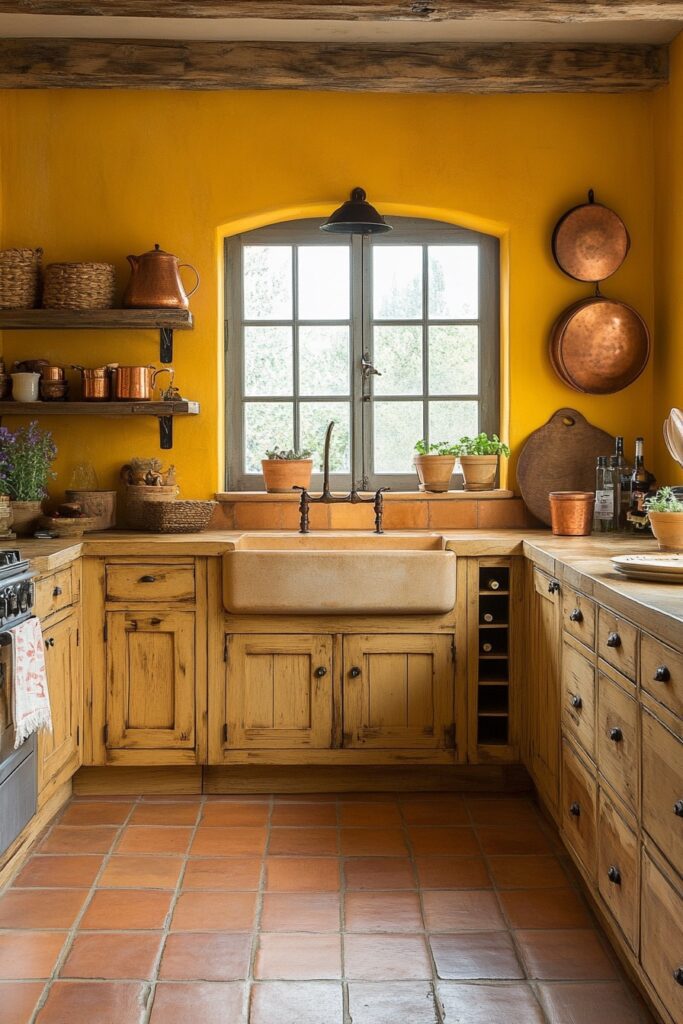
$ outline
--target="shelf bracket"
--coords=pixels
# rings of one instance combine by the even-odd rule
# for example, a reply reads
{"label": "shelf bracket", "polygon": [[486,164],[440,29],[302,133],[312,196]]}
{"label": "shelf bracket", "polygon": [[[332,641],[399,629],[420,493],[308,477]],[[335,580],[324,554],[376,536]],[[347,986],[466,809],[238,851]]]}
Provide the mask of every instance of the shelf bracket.
{"label": "shelf bracket", "polygon": [[162,415],[158,417],[159,423],[160,449],[165,450],[169,450],[173,448],[173,417],[170,415]]}
{"label": "shelf bracket", "polygon": [[169,327],[160,327],[160,361],[163,365],[172,363],[173,357],[173,328]]}

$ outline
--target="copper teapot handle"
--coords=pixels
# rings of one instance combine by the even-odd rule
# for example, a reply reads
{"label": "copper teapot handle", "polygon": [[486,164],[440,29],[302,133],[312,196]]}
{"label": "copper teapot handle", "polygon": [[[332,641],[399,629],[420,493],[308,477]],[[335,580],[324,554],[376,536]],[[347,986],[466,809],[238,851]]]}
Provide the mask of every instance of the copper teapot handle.
{"label": "copper teapot handle", "polygon": [[189,298],[196,291],[199,286],[200,282],[200,276],[198,271],[193,265],[189,264],[179,264],[178,270],[185,268],[188,268],[192,270],[196,277],[196,282],[194,286],[190,291],[186,293]]}
{"label": "copper teapot handle", "polygon": [[[156,386],[156,378],[162,373],[169,373],[168,389],[172,386],[174,378],[174,368],[170,367],[160,367],[162,368],[155,369],[151,376],[151,385],[153,390]],[[161,388],[159,388],[160,395],[163,397],[163,392]]]}

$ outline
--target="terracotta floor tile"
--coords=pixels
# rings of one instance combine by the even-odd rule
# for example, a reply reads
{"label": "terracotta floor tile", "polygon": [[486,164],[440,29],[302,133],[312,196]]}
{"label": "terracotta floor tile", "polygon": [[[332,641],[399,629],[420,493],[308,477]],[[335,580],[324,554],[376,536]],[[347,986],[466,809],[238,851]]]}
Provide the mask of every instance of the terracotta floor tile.
{"label": "terracotta floor tile", "polygon": [[370,857],[347,859],[344,863],[344,868],[346,887],[351,890],[400,890],[416,888],[416,882],[411,862],[406,858],[389,857],[389,858]]}
{"label": "terracotta floor tile", "polygon": [[264,852],[266,841],[266,829],[255,827],[242,827],[200,826],[197,830],[190,851],[190,856],[233,856],[258,855]]}
{"label": "terracotta floor tile", "polygon": [[0,982],[0,1005],[3,1024],[26,1024],[31,1018],[34,1009],[44,987],[43,982]]}
{"label": "terracotta floor tile", "polygon": [[499,908],[494,892],[475,890],[461,890],[459,891],[428,891],[423,894],[423,903],[427,931],[454,932],[472,931],[476,932],[501,930],[507,927]]}
{"label": "terracotta floor tile", "polygon": [[408,892],[381,892],[377,893],[367,892],[356,892],[345,895],[345,930],[351,932],[407,932],[423,930],[423,925],[419,899],[416,893]]}
{"label": "terracotta floor tile", "polygon": [[103,863],[103,857],[91,855],[37,855],[30,858],[13,882],[13,887],[65,887],[69,888],[90,887],[94,881]]}
{"label": "terracotta floor tile", "polygon": [[149,888],[172,889],[176,887],[183,863],[183,859],[172,857],[153,857],[145,855],[113,855],[109,861],[99,881],[100,886],[106,888]]}
{"label": "terracotta floor tile", "polygon": [[263,903],[260,928],[265,932],[335,932],[340,930],[340,899],[337,893],[266,893],[263,898]]}
{"label": "terracotta floor tile", "polygon": [[351,827],[370,827],[374,828],[387,827],[399,827],[403,824],[398,806],[392,803],[370,802],[365,803],[354,801],[350,802],[341,802],[339,806],[340,825]]}
{"label": "terracotta floor tile", "polygon": [[[273,799],[274,805],[283,804],[299,804],[308,802],[313,803],[318,803],[327,802],[336,805],[339,798],[336,793],[297,793],[295,794],[274,794]],[[343,794],[344,799],[349,799],[349,794]]]}
{"label": "terracotta floor tile", "polygon": [[158,977],[163,980],[216,981],[232,981],[247,978],[251,946],[251,934],[198,933],[173,933],[166,940]]}
{"label": "terracotta floor tile", "polygon": [[613,1021],[619,1024],[640,1024],[650,1019],[637,999],[620,981],[608,982],[576,983],[543,983],[538,986],[540,1000],[545,1009],[549,1024],[603,1024],[608,1021]]}
{"label": "terracotta floor tile", "polygon": [[343,854],[347,856],[405,856],[407,852],[406,842],[402,830],[389,828],[382,829],[360,828],[343,828],[341,832],[341,849]]}
{"label": "terracotta floor tile", "polygon": [[343,994],[341,985],[330,982],[260,982],[252,986],[250,1024],[343,1024]]}
{"label": "terracotta floor tile", "polygon": [[250,930],[254,924],[256,903],[255,893],[207,892],[187,892],[181,894],[176,905],[171,924],[171,931],[206,931],[245,932]]}
{"label": "terracotta floor tile", "polygon": [[268,850],[269,855],[336,855],[338,851],[338,836],[336,828],[326,827],[315,828],[303,827],[272,827]]}
{"label": "terracotta floor tile", "polygon": [[144,889],[97,889],[79,925],[80,930],[154,930],[163,928],[170,908],[172,896],[171,891],[160,891]]}
{"label": "terracotta floor tile", "polygon": [[335,803],[277,803],[273,808],[271,822],[272,826],[333,826],[337,824],[337,808]]}
{"label": "terracotta floor tile", "polygon": [[436,935],[429,937],[438,976],[446,980],[507,979],[524,979],[524,971],[518,960],[509,932],[467,933]]}
{"label": "terracotta floor tile", "polygon": [[270,812],[269,804],[262,802],[247,802],[213,801],[204,805],[200,823],[204,825],[229,826],[263,826],[267,823]]}
{"label": "terracotta floor tile", "polygon": [[262,858],[208,858],[188,860],[182,883],[183,889],[196,890],[207,889],[241,891],[258,889],[262,866]]}
{"label": "terracotta floor tile", "polygon": [[192,834],[192,829],[188,827],[168,826],[132,826],[126,828],[116,848],[116,854],[172,854],[183,855],[187,852]]}
{"label": "terracotta floor tile", "polygon": [[349,985],[349,1012],[354,1024],[437,1024],[437,1016],[432,985],[427,983],[401,982],[386,983],[382,982],[354,982]]}
{"label": "terracotta floor tile", "polygon": [[434,796],[429,794],[403,799],[402,804],[403,815],[407,823],[411,825],[434,826],[456,826],[469,825],[470,821],[465,803],[462,797],[446,794]]}
{"label": "terracotta floor tile", "polygon": [[27,931],[0,932],[0,980],[23,980],[49,978],[68,934],[64,931]]}
{"label": "terracotta floor tile", "polygon": [[552,852],[552,847],[544,833],[538,825],[521,824],[517,825],[491,826],[479,826],[477,830],[482,848],[487,855],[520,854],[546,854]]}
{"label": "terracotta floor tile", "polygon": [[491,883],[484,859],[477,857],[436,856],[429,857],[417,857],[416,862],[420,884],[423,889],[474,889],[491,888]]}
{"label": "terracotta floor tile", "polygon": [[415,855],[478,855],[479,851],[474,832],[471,828],[463,827],[409,827],[409,834]]}
{"label": "terracotta floor tile", "polygon": [[341,939],[338,934],[262,933],[259,938],[259,943],[254,968],[254,977],[263,980],[328,980],[341,978]]}
{"label": "terracotta floor tile", "polygon": [[544,1017],[532,990],[528,984],[502,984],[498,985],[482,984],[475,985],[450,983],[446,982],[437,985],[437,998],[443,1008],[445,1020],[454,1024],[543,1024]]}
{"label": "terracotta floor tile", "polygon": [[135,982],[83,982],[57,981],[51,986],[47,1001],[37,1017],[37,1024],[104,1024],[141,1024],[146,1015],[146,998],[149,987]]}
{"label": "terracotta floor tile", "polygon": [[347,934],[344,941],[345,959],[345,975],[352,980],[384,981],[417,979],[431,979],[431,965],[424,939],[421,935],[377,935]]}
{"label": "terracotta floor tile", "polygon": [[181,983],[163,982],[157,985],[149,1024],[186,1024],[190,1021],[197,1020],[204,1024],[243,1024],[246,1020],[244,984],[237,982],[220,983],[216,982]]}
{"label": "terracotta floor tile", "polygon": [[62,825],[122,825],[128,817],[133,806],[133,801],[118,802],[112,801],[72,801],[67,807],[59,822]]}
{"label": "terracotta floor tile", "polygon": [[568,889],[546,889],[514,890],[501,893],[501,903],[511,927],[528,929],[539,928],[591,928],[592,921],[577,891]]}
{"label": "terracotta floor tile", "polygon": [[67,929],[71,927],[88,894],[88,890],[80,889],[19,889],[6,891],[0,898],[0,928],[43,929]]}
{"label": "terracotta floor tile", "polygon": [[101,978],[110,979],[147,980],[153,977],[163,938],[160,932],[121,932],[115,933],[94,933],[78,934],[60,971],[60,978],[94,979]]}
{"label": "terracotta floor tile", "polygon": [[328,892],[338,890],[340,884],[338,859],[332,858],[296,858],[274,857],[266,859],[266,890],[278,892]]}
{"label": "terracotta floor tile", "polygon": [[522,956],[526,963],[529,977],[544,980],[611,980],[616,976],[615,968],[605,952],[596,931],[591,930],[557,930],[516,931],[516,936]]}
{"label": "terracotta floor tile", "polygon": [[59,825],[54,827],[39,847],[40,853],[49,854],[79,853],[84,854],[108,853],[119,831],[118,826],[65,826]]}
{"label": "terracotta floor tile", "polygon": [[477,826],[487,825],[492,826],[512,825],[516,826],[520,824],[539,826],[539,814],[532,799],[524,796],[516,797],[493,794],[489,796],[466,796],[465,801],[473,822]]}
{"label": "terracotta floor tile", "polygon": [[161,803],[141,803],[135,806],[130,821],[130,825],[145,825],[194,826],[198,819],[201,803],[197,800],[174,803],[165,802]]}
{"label": "terracotta floor tile", "polygon": [[568,878],[559,860],[554,855],[505,855],[503,856],[492,856],[488,858],[489,869],[497,887],[501,889],[540,888],[567,888]]}

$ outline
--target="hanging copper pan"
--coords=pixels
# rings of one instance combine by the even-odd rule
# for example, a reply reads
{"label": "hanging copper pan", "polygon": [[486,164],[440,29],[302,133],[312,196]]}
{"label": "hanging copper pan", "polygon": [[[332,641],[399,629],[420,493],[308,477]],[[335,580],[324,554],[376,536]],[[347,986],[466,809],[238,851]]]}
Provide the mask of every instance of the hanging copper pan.
{"label": "hanging copper pan", "polygon": [[563,215],[555,227],[552,240],[552,249],[555,260],[562,271],[576,280],[587,282],[599,282],[611,276],[622,264],[629,250],[630,238],[624,223],[614,211],[595,201],[593,190],[589,190],[587,203],[576,206]]}
{"label": "hanging copper pan", "polygon": [[650,351],[650,339],[648,329],[640,314],[625,303],[598,295],[574,303],[563,312],[553,326],[550,341],[550,358],[554,368],[563,381],[575,390],[592,394],[608,394],[622,390],[636,380],[646,366]]}

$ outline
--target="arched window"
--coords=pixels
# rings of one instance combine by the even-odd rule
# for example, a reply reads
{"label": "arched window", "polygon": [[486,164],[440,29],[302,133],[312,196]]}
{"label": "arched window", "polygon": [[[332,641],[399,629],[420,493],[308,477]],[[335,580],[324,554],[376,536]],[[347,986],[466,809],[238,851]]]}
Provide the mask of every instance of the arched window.
{"label": "arched window", "polygon": [[370,236],[321,234],[318,220],[292,221],[226,239],[227,485],[232,490],[262,489],[261,462],[268,448],[308,448],[314,452],[314,486],[318,484],[325,428],[330,420],[336,420],[332,449],[332,485],[338,487],[416,489],[412,460],[416,441],[454,441],[467,434],[499,431],[499,312],[498,243],[495,238],[436,221],[392,218],[393,232]]}

